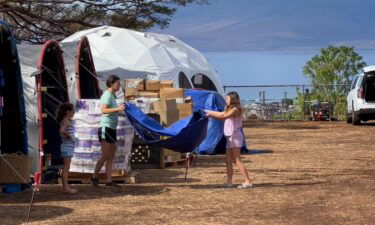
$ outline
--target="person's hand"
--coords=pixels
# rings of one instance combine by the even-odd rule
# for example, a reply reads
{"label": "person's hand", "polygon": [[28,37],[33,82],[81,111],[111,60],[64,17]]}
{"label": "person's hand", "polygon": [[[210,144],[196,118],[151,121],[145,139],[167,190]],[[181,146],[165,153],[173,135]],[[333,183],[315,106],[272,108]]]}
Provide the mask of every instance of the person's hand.
{"label": "person's hand", "polygon": [[72,139],[68,133],[66,132],[62,132],[62,134],[61,132],[62,136],[68,140],[72,140]]}
{"label": "person's hand", "polygon": [[124,111],[125,108],[123,104],[121,104],[118,108],[119,113],[120,112]]}
{"label": "person's hand", "polygon": [[210,110],[204,110],[205,114],[206,117],[210,117]]}

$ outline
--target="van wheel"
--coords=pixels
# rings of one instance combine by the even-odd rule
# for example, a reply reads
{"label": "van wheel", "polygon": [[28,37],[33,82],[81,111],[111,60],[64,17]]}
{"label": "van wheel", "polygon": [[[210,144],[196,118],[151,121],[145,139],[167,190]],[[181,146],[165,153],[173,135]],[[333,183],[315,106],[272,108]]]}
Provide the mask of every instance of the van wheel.
{"label": "van wheel", "polygon": [[360,125],[361,123],[361,121],[359,117],[355,112],[353,109],[352,114],[352,124],[355,125]]}

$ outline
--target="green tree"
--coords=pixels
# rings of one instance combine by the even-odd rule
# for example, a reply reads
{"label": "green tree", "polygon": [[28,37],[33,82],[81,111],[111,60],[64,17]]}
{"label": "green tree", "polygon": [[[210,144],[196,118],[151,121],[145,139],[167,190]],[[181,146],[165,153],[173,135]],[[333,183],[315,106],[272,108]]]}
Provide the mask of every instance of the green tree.
{"label": "green tree", "polygon": [[307,62],[303,69],[303,73],[310,81],[312,86],[312,90],[309,97],[311,100],[330,101],[334,103],[336,116],[345,114],[346,108],[346,97],[350,89],[350,82],[352,77],[359,73],[360,69],[367,65],[366,64],[361,56],[355,52],[353,47],[342,46],[338,47],[332,46],[328,46],[328,48],[324,48],[320,50],[320,54],[315,56]]}
{"label": "green tree", "polygon": [[80,30],[105,25],[109,25],[138,30],[145,30],[155,26],[159,26],[164,29],[169,25],[172,16],[176,11],[178,6],[184,6],[191,3],[205,4],[210,0],[0,0],[0,13],[11,25],[18,40],[34,43],[42,43],[49,39],[53,39],[60,40]]}
{"label": "green tree", "polygon": [[282,101],[282,105],[288,106],[293,105],[293,99],[287,98],[283,98]]}

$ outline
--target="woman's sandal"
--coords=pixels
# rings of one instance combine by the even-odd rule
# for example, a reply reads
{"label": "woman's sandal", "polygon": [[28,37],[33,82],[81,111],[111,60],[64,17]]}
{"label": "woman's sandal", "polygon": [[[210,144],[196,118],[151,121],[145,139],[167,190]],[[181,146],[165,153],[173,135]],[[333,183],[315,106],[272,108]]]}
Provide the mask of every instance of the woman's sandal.
{"label": "woman's sandal", "polygon": [[94,187],[98,187],[99,181],[99,179],[98,178],[90,177],[90,181],[91,183]]}
{"label": "woman's sandal", "polygon": [[114,181],[110,182],[107,182],[105,185],[105,186],[110,187],[119,187],[118,183],[117,185]]}

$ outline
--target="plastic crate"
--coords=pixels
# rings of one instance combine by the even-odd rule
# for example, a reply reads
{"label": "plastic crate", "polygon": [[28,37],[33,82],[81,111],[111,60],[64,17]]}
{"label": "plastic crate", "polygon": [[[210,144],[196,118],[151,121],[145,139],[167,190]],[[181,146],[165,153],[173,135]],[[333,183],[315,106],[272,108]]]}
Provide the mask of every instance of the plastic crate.
{"label": "plastic crate", "polygon": [[160,148],[155,145],[145,144],[133,144],[131,152],[131,163],[132,165],[139,164],[159,164],[160,156]]}

